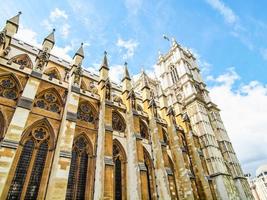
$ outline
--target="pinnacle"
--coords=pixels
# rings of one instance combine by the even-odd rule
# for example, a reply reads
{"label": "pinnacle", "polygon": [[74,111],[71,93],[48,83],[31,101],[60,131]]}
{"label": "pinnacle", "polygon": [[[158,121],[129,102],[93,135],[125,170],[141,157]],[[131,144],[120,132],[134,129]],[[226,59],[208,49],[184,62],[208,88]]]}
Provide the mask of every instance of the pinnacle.
{"label": "pinnacle", "polygon": [[83,59],[84,57],[84,52],[83,48],[83,44],[82,42],[80,47],[75,54],[76,55],[78,55],[82,57]]}
{"label": "pinnacle", "polygon": [[19,11],[18,14],[6,21],[13,24],[17,26],[19,26],[19,18],[22,13],[23,12]]}
{"label": "pinnacle", "polygon": [[45,41],[46,40],[54,44],[55,42],[54,34],[55,30],[54,28],[53,31],[43,40]]}
{"label": "pinnacle", "polygon": [[103,67],[107,69],[109,69],[108,66],[107,53],[108,52],[104,51],[104,55],[102,63],[101,68]]}

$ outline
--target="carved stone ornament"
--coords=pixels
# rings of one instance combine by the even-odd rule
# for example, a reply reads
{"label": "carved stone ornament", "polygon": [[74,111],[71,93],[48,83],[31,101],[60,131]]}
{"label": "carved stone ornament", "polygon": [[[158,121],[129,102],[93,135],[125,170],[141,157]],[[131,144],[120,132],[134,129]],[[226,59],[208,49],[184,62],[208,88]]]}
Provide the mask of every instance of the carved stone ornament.
{"label": "carved stone ornament", "polygon": [[107,100],[110,100],[111,98],[111,85],[109,80],[108,78],[105,84],[106,90],[106,95],[105,96]]}
{"label": "carved stone ornament", "polygon": [[77,85],[79,85],[82,74],[83,73],[81,64],[80,62],[76,68],[73,73],[74,75],[74,82],[73,83]]}
{"label": "carved stone ornament", "polygon": [[8,47],[5,48],[4,52],[3,52],[6,57],[9,53],[11,49],[9,45]]}
{"label": "carved stone ornament", "polygon": [[36,68],[37,69],[41,71],[42,71],[44,67],[47,62],[49,57],[48,48],[44,48],[46,49],[40,51],[37,57],[38,58],[38,62]]}
{"label": "carved stone ornament", "polygon": [[67,81],[69,80],[69,74],[70,70],[66,68],[65,71],[65,73],[64,80]]}
{"label": "carved stone ornament", "polygon": [[3,29],[0,33],[0,46],[5,43],[6,35],[6,31],[7,33],[6,29]]}

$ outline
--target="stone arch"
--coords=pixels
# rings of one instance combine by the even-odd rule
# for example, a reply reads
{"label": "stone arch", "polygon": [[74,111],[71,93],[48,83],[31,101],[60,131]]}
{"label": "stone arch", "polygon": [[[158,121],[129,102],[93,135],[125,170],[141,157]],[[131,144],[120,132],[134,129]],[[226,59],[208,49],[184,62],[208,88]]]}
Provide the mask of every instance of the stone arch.
{"label": "stone arch", "polygon": [[17,100],[22,90],[22,86],[19,80],[15,74],[9,72],[5,72],[0,74],[0,96],[13,100]]}
{"label": "stone arch", "polygon": [[[9,175],[9,180],[6,187],[9,187],[6,199],[44,199],[44,192],[47,185],[49,174],[47,170],[51,164],[53,151],[55,146],[55,135],[53,129],[48,120],[44,118],[35,122],[31,125],[25,130],[21,139],[18,151],[15,160],[19,160],[13,164],[14,170]],[[28,181],[25,181],[26,177],[30,177]]]}
{"label": "stone arch", "polygon": [[146,170],[146,177],[147,185],[145,187],[147,188],[148,194],[148,199],[153,200],[151,199],[156,199],[155,195],[156,193],[155,174],[154,169],[153,162],[148,151],[147,151],[145,147],[143,147],[144,162]]}
{"label": "stone arch", "polygon": [[120,142],[116,139],[114,139],[113,142],[113,153],[114,171],[114,199],[118,200],[125,199],[127,198],[126,191],[126,164],[127,160],[125,151],[123,147]]}
{"label": "stone arch", "polygon": [[27,54],[21,54],[17,55],[11,58],[8,62],[8,64],[15,63],[19,65],[20,65],[20,69],[24,69],[25,67],[31,69],[33,68],[33,64],[30,58]]}
{"label": "stone arch", "polygon": [[124,119],[123,117],[118,111],[114,110],[112,112],[112,126],[113,130],[121,132],[124,132],[126,128],[126,124]]}
{"label": "stone arch", "polygon": [[62,110],[63,104],[64,104],[62,99],[60,95],[56,89],[54,88],[49,88],[42,91],[38,94],[37,93],[36,99],[34,105],[35,107],[39,107],[39,108],[43,109],[56,113],[60,114]]}
{"label": "stone arch", "polygon": [[166,128],[162,127],[162,132],[163,140],[168,146],[169,142],[169,139],[168,134]]}
{"label": "stone arch", "polygon": [[113,101],[118,103],[119,104],[123,104],[122,98],[117,95],[113,95]]}
{"label": "stone arch", "polygon": [[80,101],[79,104],[77,114],[77,119],[84,122],[93,123],[95,126],[96,128],[98,120],[97,114],[98,115],[96,108],[88,101],[82,100],[84,101]]}
{"label": "stone arch", "polygon": [[87,91],[88,89],[85,82],[84,81],[83,79],[81,82],[81,89]]}
{"label": "stone arch", "polygon": [[143,120],[141,119],[139,119],[140,133],[141,137],[145,139],[149,140],[149,131],[147,123]]}
{"label": "stone arch", "polygon": [[7,126],[6,125],[6,120],[5,116],[1,110],[0,111],[0,142],[3,140],[5,132]]}
{"label": "stone arch", "polygon": [[90,196],[92,192],[93,172],[93,162],[94,162],[92,158],[93,154],[93,146],[90,139],[87,136],[84,132],[76,136],[74,139],[72,150],[72,155],[68,180],[66,196],[65,200],[78,199],[86,199]]}
{"label": "stone arch", "polygon": [[44,71],[44,75],[45,73],[48,77],[49,75],[49,79],[53,79],[54,78],[61,81],[62,79],[62,77],[59,71],[56,67],[51,67],[47,69]]}

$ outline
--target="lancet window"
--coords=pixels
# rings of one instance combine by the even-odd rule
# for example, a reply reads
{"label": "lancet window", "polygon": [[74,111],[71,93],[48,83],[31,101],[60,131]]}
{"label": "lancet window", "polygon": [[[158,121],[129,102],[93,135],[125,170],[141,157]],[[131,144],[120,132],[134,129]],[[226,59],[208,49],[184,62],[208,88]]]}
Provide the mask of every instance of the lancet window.
{"label": "lancet window", "polygon": [[90,154],[92,151],[90,144],[88,140],[84,135],[81,135],[75,139],[72,150],[72,155],[70,168],[67,187],[66,200],[79,199],[86,199],[86,188],[88,188],[88,178],[91,171],[89,170]]}

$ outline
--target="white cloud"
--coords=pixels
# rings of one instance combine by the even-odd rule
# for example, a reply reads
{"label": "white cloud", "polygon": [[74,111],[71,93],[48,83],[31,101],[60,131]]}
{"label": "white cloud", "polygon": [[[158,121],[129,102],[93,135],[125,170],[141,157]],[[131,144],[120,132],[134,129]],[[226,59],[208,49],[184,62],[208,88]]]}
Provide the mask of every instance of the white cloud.
{"label": "white cloud", "polygon": [[64,10],[60,10],[59,8],[56,8],[52,11],[51,12],[49,17],[51,21],[55,21],[60,18],[66,19],[67,21],[68,17],[68,16]]}
{"label": "white cloud", "polygon": [[49,31],[50,31],[54,28],[58,28],[59,30],[59,32],[63,38],[67,38],[69,34],[71,26],[68,24],[67,19],[68,21],[68,16],[66,12],[66,11],[58,9],[60,8],[55,8],[55,9],[51,11],[49,16],[48,18],[43,20],[41,23],[42,26]]}
{"label": "white cloud", "polygon": [[124,71],[124,66],[122,65],[112,65],[110,68],[109,72],[109,76],[111,79],[113,81],[117,83],[121,83],[120,82],[123,77]]}
{"label": "white cloud", "polygon": [[234,13],[232,9],[227,6],[220,0],[206,0],[206,2],[221,14],[224,18],[226,22],[230,24],[234,24],[237,23],[238,19],[238,16]]}
{"label": "white cloud", "polygon": [[267,163],[267,154],[266,150],[267,142],[267,136],[266,132],[267,128],[267,120],[266,116],[267,110],[267,86],[257,81],[252,81],[247,84],[240,85],[237,89],[233,89],[234,84],[236,87],[236,80],[240,79],[240,78],[233,68],[228,70],[228,72],[215,78],[211,77],[209,78],[215,85],[210,88],[210,95],[213,101],[218,105],[221,110],[222,118],[237,154],[242,164],[241,164],[245,172],[255,173],[255,170],[260,164]]}
{"label": "white cloud", "polygon": [[40,47],[41,46],[37,41],[37,33],[30,29],[23,27],[23,25],[21,25],[14,37],[22,41],[30,44],[34,46]]}
{"label": "white cloud", "polygon": [[[23,27],[23,25],[19,28],[18,32],[14,37],[22,41],[37,47],[40,48],[42,47],[41,43],[38,42],[37,37],[37,33],[32,30],[28,28]],[[51,52],[51,54],[53,54],[57,56],[66,60],[71,61],[73,57],[69,56],[69,52],[73,49],[73,45],[71,44],[69,45],[64,46],[66,47],[60,47],[56,45],[53,48]]]}
{"label": "white cloud", "polygon": [[70,25],[66,23],[65,23],[63,24],[62,25],[60,31],[61,35],[65,38],[69,35],[70,27]]}
{"label": "white cloud", "polygon": [[133,40],[134,39],[124,40],[120,38],[117,41],[116,45],[119,47],[120,47],[120,51],[122,51],[122,49],[123,49],[127,51],[123,54],[123,58],[124,60],[132,58],[134,54],[135,50],[138,46],[139,44],[138,42]]}
{"label": "white cloud", "polygon": [[139,10],[141,9],[143,4],[143,0],[125,0],[124,2],[125,6],[127,9],[129,13],[130,14],[134,15],[138,14]]}

